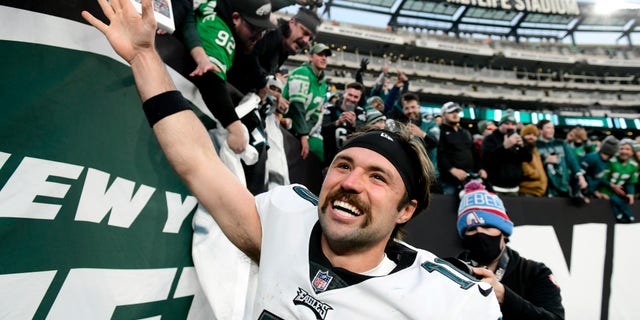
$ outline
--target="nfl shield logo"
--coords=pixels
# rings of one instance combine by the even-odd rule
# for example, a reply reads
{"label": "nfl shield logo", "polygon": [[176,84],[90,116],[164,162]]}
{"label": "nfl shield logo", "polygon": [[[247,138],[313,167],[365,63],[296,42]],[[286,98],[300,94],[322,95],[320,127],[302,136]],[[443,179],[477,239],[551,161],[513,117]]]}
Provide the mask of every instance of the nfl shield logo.
{"label": "nfl shield logo", "polygon": [[319,269],[312,282],[312,286],[316,292],[322,292],[326,290],[333,277],[329,275],[328,271],[323,272]]}

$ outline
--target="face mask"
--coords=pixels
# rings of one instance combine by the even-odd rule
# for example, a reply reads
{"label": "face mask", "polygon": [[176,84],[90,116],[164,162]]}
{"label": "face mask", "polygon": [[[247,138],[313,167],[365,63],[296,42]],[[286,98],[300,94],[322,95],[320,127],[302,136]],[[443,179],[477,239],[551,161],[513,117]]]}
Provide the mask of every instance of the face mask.
{"label": "face mask", "polygon": [[481,265],[487,265],[496,259],[501,252],[500,244],[501,242],[501,235],[493,236],[487,235],[483,233],[477,233],[473,235],[467,236],[462,240],[463,246],[470,251],[469,256],[470,258]]}

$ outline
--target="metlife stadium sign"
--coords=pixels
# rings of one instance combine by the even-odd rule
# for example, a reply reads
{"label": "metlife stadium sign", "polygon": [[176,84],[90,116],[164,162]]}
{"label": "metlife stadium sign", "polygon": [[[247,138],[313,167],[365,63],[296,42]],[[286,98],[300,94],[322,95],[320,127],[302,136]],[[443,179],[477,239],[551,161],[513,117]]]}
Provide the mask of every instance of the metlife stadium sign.
{"label": "metlife stadium sign", "polygon": [[513,10],[518,11],[522,11],[534,13],[570,15],[579,15],[580,13],[577,0],[447,0],[447,2],[463,5],[474,6],[492,9],[496,9],[509,11]]}

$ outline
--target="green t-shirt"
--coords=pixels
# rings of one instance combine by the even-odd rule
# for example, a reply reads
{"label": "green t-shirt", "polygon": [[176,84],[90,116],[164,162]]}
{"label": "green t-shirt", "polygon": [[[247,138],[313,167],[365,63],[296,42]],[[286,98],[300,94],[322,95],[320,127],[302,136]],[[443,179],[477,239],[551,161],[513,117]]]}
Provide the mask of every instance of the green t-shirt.
{"label": "green t-shirt", "polygon": [[235,53],[236,43],[232,33],[229,27],[216,13],[217,0],[211,0],[200,5],[195,12],[196,22],[196,26],[201,39],[203,47],[211,62],[219,68],[221,72],[213,72],[226,81],[226,74],[232,65]]}
{"label": "green t-shirt", "polygon": [[296,135],[307,135],[320,120],[322,110],[321,107],[325,100],[327,89],[327,85],[323,78],[318,78],[309,64],[305,62],[302,66],[295,69],[290,73],[283,91],[283,97],[289,101],[290,105],[289,111],[285,116],[292,119],[292,129]]}

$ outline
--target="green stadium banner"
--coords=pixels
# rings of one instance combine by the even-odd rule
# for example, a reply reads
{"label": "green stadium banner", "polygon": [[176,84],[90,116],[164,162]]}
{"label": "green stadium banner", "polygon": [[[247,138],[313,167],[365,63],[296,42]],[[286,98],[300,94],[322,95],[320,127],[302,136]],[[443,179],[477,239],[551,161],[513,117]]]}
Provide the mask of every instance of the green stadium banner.
{"label": "green stadium banner", "polygon": [[83,24],[38,13],[0,6],[0,20],[9,25],[25,27],[5,29],[0,41],[0,96],[2,100],[0,126],[0,319],[132,319],[136,318],[209,319],[212,314],[198,284],[189,249],[192,235],[191,222],[197,202],[170,168],[144,117],[129,66],[109,56],[95,53],[112,54],[100,34]]}

